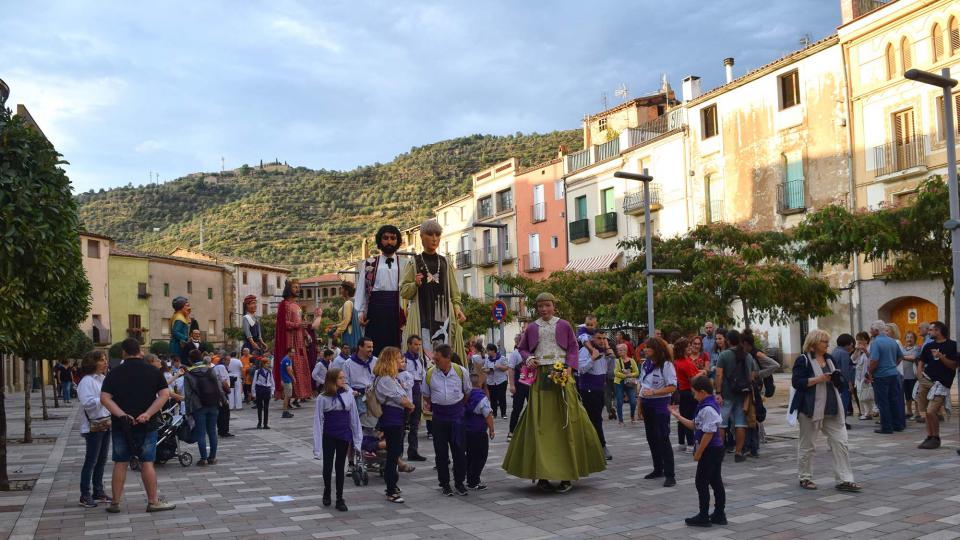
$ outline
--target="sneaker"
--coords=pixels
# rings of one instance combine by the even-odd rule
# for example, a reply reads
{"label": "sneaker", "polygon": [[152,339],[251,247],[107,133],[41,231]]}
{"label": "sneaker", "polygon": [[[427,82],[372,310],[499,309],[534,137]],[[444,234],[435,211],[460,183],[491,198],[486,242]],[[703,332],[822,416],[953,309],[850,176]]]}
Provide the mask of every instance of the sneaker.
{"label": "sneaker", "polygon": [[200,459],[196,464],[196,466],[201,467],[206,467],[207,465],[208,464],[206,459]]}
{"label": "sneaker", "polygon": [[120,513],[121,509],[119,503],[115,502],[112,502],[111,504],[106,507],[106,512],[111,513]]}
{"label": "sneaker", "polygon": [[454,489],[457,494],[458,495],[463,496],[467,496],[468,492],[465,486],[461,484],[455,486]]}
{"label": "sneaker", "polygon": [[537,481],[536,487],[542,491],[554,491],[554,487],[550,484],[551,483],[547,480],[542,479]]}
{"label": "sneaker", "polygon": [[561,481],[556,490],[559,493],[564,493],[569,492],[572,488],[572,483],[569,481]]}
{"label": "sneaker", "polygon": [[81,496],[78,503],[80,507],[87,508],[93,508],[97,507],[97,503],[91,496],[87,495],[88,496]]}
{"label": "sneaker", "polygon": [[325,493],[322,497],[322,503],[324,507],[329,507],[331,504],[331,497],[329,493]]}
{"label": "sneaker", "polygon": [[229,438],[235,437],[235,435],[231,433],[227,432],[229,433],[226,433],[219,435],[220,437]]}
{"label": "sneaker", "polygon": [[677,452],[684,453],[687,451],[687,446],[683,444],[681,444],[677,446]]}
{"label": "sneaker", "polygon": [[939,437],[928,436],[918,447],[920,449],[936,449],[940,447],[941,441]]}
{"label": "sneaker", "polygon": [[453,490],[448,486],[444,486],[440,489],[442,489],[442,495],[450,497],[454,496],[453,495]]}
{"label": "sneaker", "polygon": [[337,499],[335,506],[335,508],[339,511],[345,512],[348,511],[348,507],[346,505],[344,500],[342,499]]}
{"label": "sneaker", "polygon": [[282,414],[282,418],[293,418],[294,416],[293,414],[288,411],[284,411]]}
{"label": "sneaker", "polygon": [[99,503],[112,503],[112,498],[104,493],[100,493],[102,494],[95,494],[93,497],[94,500]]}
{"label": "sneaker", "polygon": [[478,483],[478,484],[472,486],[468,485],[467,487],[474,490],[478,491],[482,491],[487,489],[486,485],[482,483]]}
{"label": "sneaker", "polygon": [[662,472],[654,471],[644,476],[644,479],[655,479],[660,478],[664,476]]}
{"label": "sneaker", "polygon": [[663,484],[663,487],[672,487],[676,485],[676,482],[675,477],[666,477],[666,478]]}
{"label": "sneaker", "polygon": [[710,522],[714,524],[721,525],[727,525],[728,523],[727,519],[724,512],[715,511],[714,513],[710,515]]}
{"label": "sneaker", "polygon": [[256,429],[262,429],[262,425],[258,423],[256,426]]}
{"label": "sneaker", "polygon": [[[507,442],[510,442],[512,440],[513,436],[513,434],[512,433],[508,433],[507,440]],[[431,436],[430,438],[432,438]]]}
{"label": "sneaker", "polygon": [[393,493],[395,494],[388,495],[387,498],[388,501],[394,503],[403,503],[405,502],[401,495],[398,493]]}
{"label": "sneaker", "polygon": [[859,420],[863,421],[871,419],[871,416],[867,415],[860,415],[859,418]]}
{"label": "sneaker", "polygon": [[605,458],[607,461],[611,461],[613,458],[611,453],[610,452],[607,448],[608,447],[603,447],[604,454]]}
{"label": "sneaker", "polygon": [[746,461],[746,457],[744,455],[740,454],[735,454],[735,461],[736,463],[740,463]]}
{"label": "sneaker", "polygon": [[710,518],[706,515],[702,514],[698,514],[692,517],[688,518],[684,520],[687,526],[698,527],[711,527],[712,525]]}
{"label": "sneaker", "polygon": [[216,458],[211,458],[213,457],[207,459],[208,466],[209,465],[216,465],[217,463],[217,462]]}
{"label": "sneaker", "polygon": [[176,508],[176,505],[160,500],[157,502],[148,504],[146,510],[148,512],[159,512],[172,510]]}
{"label": "sneaker", "polygon": [[501,419],[507,419],[508,417],[507,415],[503,415],[502,414]]}
{"label": "sneaker", "polygon": [[269,426],[265,425],[264,424],[263,429],[267,430],[272,429]]}

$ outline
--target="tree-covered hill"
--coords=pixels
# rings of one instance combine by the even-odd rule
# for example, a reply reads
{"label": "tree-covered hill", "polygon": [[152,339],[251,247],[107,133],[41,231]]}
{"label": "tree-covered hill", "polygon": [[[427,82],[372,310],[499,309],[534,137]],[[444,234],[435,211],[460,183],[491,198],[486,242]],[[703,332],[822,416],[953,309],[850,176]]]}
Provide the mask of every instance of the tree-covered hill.
{"label": "tree-covered hill", "polygon": [[583,146],[579,129],[542,134],[501,136],[473,135],[414,148],[385,164],[379,163],[345,172],[278,166],[246,166],[225,173],[195,174],[159,185],[129,186],[77,195],[84,229],[112,236],[121,243],[149,251],[168,251],[180,246],[198,246],[202,222],[206,250],[296,267],[295,273],[302,275],[331,269],[358,254],[362,238],[371,237],[379,225],[389,222],[405,228],[416,224],[429,215],[436,204],[469,192],[471,174],[510,157],[518,157],[524,167],[551,159],[562,144],[572,152]]}

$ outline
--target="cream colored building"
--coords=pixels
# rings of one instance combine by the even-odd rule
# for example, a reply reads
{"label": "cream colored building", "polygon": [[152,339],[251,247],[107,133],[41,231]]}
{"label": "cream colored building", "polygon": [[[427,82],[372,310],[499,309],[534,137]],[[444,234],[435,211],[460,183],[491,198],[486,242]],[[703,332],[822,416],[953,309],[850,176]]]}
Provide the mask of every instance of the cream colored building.
{"label": "cream colored building", "polygon": [[[517,228],[514,186],[516,174],[519,168],[519,159],[511,158],[472,175],[473,196],[475,207],[473,230],[473,261],[476,268],[476,279],[477,289],[472,289],[471,294],[486,302],[492,302],[500,291],[493,278],[498,273],[498,260],[502,260],[502,273],[518,274],[516,232]],[[505,229],[485,227],[478,224],[499,224],[506,225]]]}
{"label": "cream colored building", "polygon": [[80,237],[83,267],[90,285],[91,295],[91,308],[87,317],[80,326],[81,330],[94,341],[95,346],[102,347],[108,347],[114,337],[121,339],[126,337],[122,332],[116,336],[111,335],[111,324],[109,304],[109,259],[110,251],[114,244],[113,238],[89,232],[81,232]]}
{"label": "cream colored building", "polygon": [[149,319],[151,339],[169,340],[170,336],[170,320],[173,314],[172,301],[178,296],[184,296],[189,300],[192,310],[192,316],[199,326],[203,340],[219,345],[225,343],[224,328],[230,320],[232,304],[226,301],[225,289],[230,286],[232,274],[225,266],[201,260],[170,256],[150,255],[148,264],[149,274]]}
{"label": "cream colored building", "polygon": [[[910,198],[921,181],[935,174],[946,175],[945,135],[941,89],[904,79],[903,72],[912,68],[938,73],[948,66],[956,79],[960,66],[960,1],[903,0],[865,3],[852,0],[841,0],[842,24],[838,33],[848,72],[849,111],[856,207],[870,209],[897,204]],[[897,322],[902,331],[917,329],[917,323],[944,318],[942,284],[934,281],[884,282],[880,279],[892,263],[889,259],[865,263],[858,261],[859,279],[856,284],[858,326],[862,328],[877,318]],[[954,103],[959,105],[958,94],[954,94]]]}

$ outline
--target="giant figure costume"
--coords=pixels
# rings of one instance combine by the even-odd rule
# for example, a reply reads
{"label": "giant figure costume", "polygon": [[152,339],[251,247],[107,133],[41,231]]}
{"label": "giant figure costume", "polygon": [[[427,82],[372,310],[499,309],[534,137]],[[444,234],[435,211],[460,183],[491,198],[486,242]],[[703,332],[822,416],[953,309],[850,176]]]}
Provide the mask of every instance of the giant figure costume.
{"label": "giant figure costume", "polygon": [[[301,313],[301,308],[296,301],[299,291],[299,283],[295,280],[288,280],[283,291],[283,300],[278,307],[275,336],[274,355],[274,380],[281,381],[280,366],[280,361],[287,353],[288,348],[294,348],[294,352],[291,356],[295,379],[293,386],[293,398],[298,399],[306,399],[312,397],[312,381],[307,352],[307,336]],[[275,397],[282,397],[282,387],[278,387]]]}
{"label": "giant figure costume", "polygon": [[[358,277],[354,305],[360,316],[361,323],[365,322],[364,335],[372,339],[374,347],[373,355],[378,356],[384,347],[390,346],[401,348],[401,334],[404,323],[404,315],[401,309],[399,286],[401,274],[401,264],[396,252],[400,245],[400,230],[392,225],[384,225],[378,231],[375,238],[380,254],[362,261]],[[397,241],[392,244],[384,240],[384,235],[392,235]]]}
{"label": "giant figure costume", "polygon": [[172,306],[175,312],[171,320],[169,351],[170,356],[179,356],[183,365],[189,365],[189,348],[186,346],[190,338],[191,328],[190,308],[188,299],[182,296],[177,296],[172,302]]}

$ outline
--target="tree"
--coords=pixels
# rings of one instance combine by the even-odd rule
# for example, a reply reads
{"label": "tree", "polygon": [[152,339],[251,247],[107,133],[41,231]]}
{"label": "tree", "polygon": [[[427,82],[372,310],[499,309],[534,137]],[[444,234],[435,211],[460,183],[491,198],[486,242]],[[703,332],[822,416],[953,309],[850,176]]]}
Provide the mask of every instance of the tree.
{"label": "tree", "polygon": [[[0,310],[0,349],[24,359],[27,377],[31,376],[38,352],[44,348],[44,342],[78,326],[88,314],[90,302],[90,287],[83,270],[80,246],[77,204],[72,195],[69,180],[60,166],[63,162],[60,155],[42,134],[26,125],[20,117],[13,118],[8,108],[0,107],[0,293],[5,301],[5,309]],[[6,419],[2,391],[0,387],[0,490],[9,487],[6,471]],[[30,406],[30,378],[25,379],[24,442],[32,442]]]}
{"label": "tree", "polygon": [[[628,274],[624,271],[582,273],[578,272],[559,271],[553,273],[545,279],[537,281],[521,276],[507,275],[500,279],[501,283],[525,295],[528,306],[534,306],[535,297],[543,292],[549,292],[557,298],[558,315],[574,324],[581,322],[587,314],[596,312],[599,307],[615,305],[620,297],[630,286]],[[605,324],[613,321],[601,321]]]}
{"label": "tree", "polygon": [[809,215],[796,230],[796,238],[801,241],[800,256],[806,259],[811,267],[820,270],[827,264],[848,266],[852,258],[862,254],[867,262],[893,256],[893,263],[889,272],[882,277],[883,281],[936,280],[942,284],[945,323],[950,326],[953,283],[951,241],[950,232],[943,228],[943,223],[949,219],[949,204],[948,187],[940,176],[932,176],[920,184],[914,198],[906,204],[888,207],[872,212],[864,210],[852,212],[840,206],[831,206]]}
{"label": "tree", "polygon": [[150,344],[149,351],[150,353],[158,355],[167,355],[169,352],[169,341],[156,340],[158,341],[154,341]]}
{"label": "tree", "polygon": [[[483,302],[465,293],[461,293],[461,298],[463,305],[463,310],[466,320],[463,324],[463,334],[465,339],[471,336],[476,336],[485,335],[489,329],[497,327],[497,324],[493,318],[492,311],[492,304]],[[503,323],[508,323],[512,321],[513,317],[509,310]]]}

